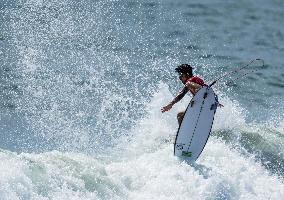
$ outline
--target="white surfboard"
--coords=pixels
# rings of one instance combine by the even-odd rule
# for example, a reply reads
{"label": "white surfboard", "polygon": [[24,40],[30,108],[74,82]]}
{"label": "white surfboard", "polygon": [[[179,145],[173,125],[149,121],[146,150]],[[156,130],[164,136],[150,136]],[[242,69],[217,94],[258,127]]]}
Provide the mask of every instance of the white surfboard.
{"label": "white surfboard", "polygon": [[212,88],[207,86],[204,86],[197,92],[190,102],[185,112],[185,114],[176,136],[174,147],[174,155],[185,158],[185,159],[190,161],[194,161],[198,158],[205,146],[211,131],[212,126],[216,109],[218,104],[218,100]]}

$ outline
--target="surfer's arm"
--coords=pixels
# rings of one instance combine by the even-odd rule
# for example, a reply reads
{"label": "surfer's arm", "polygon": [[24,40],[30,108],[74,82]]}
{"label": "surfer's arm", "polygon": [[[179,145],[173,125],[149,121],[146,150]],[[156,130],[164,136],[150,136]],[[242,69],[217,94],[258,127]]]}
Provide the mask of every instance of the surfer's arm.
{"label": "surfer's arm", "polygon": [[172,105],[173,105],[178,102],[185,96],[188,91],[189,91],[187,87],[184,87],[179,93],[173,100],[173,101],[169,103]]}
{"label": "surfer's arm", "polygon": [[185,95],[188,91],[188,87],[184,87],[180,92],[168,105],[164,106],[161,110],[163,112],[170,110],[174,104],[180,101]]}

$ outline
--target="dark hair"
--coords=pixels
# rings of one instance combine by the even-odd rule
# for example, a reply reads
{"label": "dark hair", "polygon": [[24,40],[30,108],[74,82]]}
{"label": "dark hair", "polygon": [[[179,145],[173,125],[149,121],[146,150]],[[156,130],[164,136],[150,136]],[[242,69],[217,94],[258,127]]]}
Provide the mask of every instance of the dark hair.
{"label": "dark hair", "polygon": [[182,64],[180,65],[176,68],[175,69],[176,72],[180,74],[186,74],[190,76],[193,76],[193,71],[192,73],[193,68],[188,64]]}

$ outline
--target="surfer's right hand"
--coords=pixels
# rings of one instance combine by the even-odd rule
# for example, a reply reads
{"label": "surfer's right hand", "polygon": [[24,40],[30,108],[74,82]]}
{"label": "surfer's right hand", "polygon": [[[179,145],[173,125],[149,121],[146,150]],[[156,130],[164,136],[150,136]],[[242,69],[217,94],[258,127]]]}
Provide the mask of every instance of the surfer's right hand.
{"label": "surfer's right hand", "polygon": [[171,109],[173,105],[171,103],[167,105],[162,108],[161,109],[162,114],[163,113],[170,110]]}

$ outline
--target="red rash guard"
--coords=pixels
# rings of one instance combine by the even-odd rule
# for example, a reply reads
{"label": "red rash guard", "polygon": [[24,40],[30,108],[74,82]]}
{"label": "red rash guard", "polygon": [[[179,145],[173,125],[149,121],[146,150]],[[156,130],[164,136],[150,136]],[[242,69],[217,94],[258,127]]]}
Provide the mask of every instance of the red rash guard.
{"label": "red rash guard", "polygon": [[[205,86],[206,84],[205,85],[204,80],[199,77],[195,76],[194,76],[190,78],[185,82],[192,82],[197,84],[201,86]],[[195,92],[190,90],[190,91],[194,96],[195,94]]]}
{"label": "red rash guard", "polygon": [[199,77],[195,76],[192,77],[187,80],[187,82],[191,81],[189,82],[193,82],[202,86],[205,86],[204,80]]}
{"label": "red rash guard", "polygon": [[[188,88],[186,87],[184,87],[180,93],[175,97],[171,103],[172,105],[176,103],[182,99],[188,91]],[[203,80],[203,79],[200,78],[195,76],[196,77],[192,77],[187,80],[186,83],[189,82],[193,82],[201,86],[206,86],[206,85]],[[194,96],[195,94],[195,92],[190,90],[190,91]]]}

